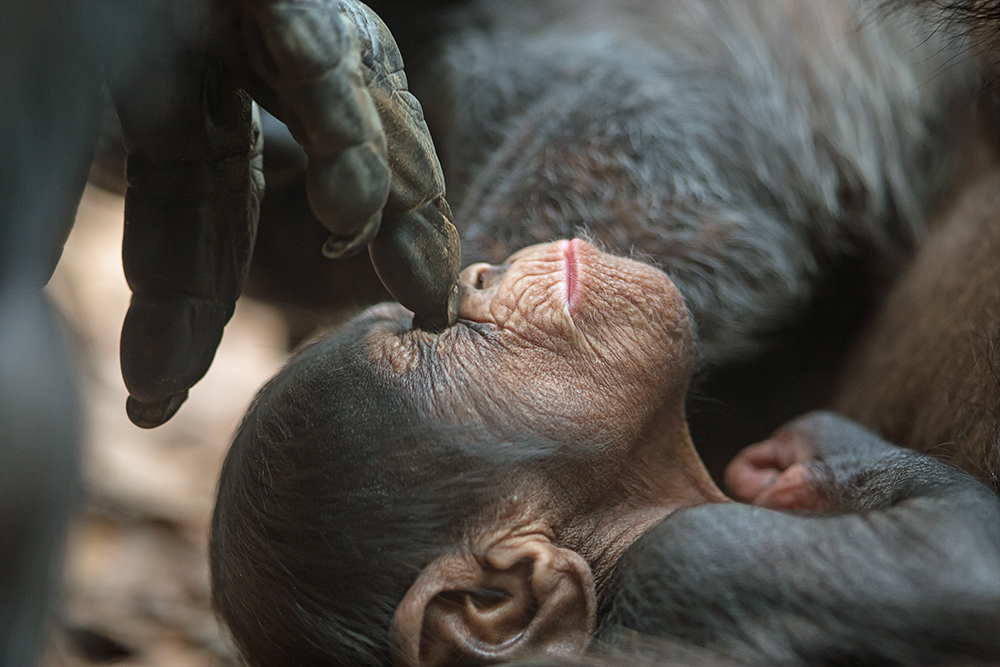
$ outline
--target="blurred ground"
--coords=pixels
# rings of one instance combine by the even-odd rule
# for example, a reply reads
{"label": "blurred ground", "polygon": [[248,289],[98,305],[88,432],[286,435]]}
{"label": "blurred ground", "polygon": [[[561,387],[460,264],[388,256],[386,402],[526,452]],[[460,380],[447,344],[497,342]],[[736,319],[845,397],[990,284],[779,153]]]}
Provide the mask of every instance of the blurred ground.
{"label": "blurred ground", "polygon": [[285,358],[286,332],[275,310],[241,299],[208,375],[193,390],[173,421],[147,432],[129,423],[125,411],[126,392],[119,369],[118,352],[120,330],[130,297],[121,269],[122,198],[89,187],[80,206],[77,223],[47,291],[63,312],[74,341],[86,423],[83,472],[84,491],[78,519],[71,534],[66,561],[64,594],[45,667],[75,667],[98,664],[156,667],[220,667],[236,664],[231,650],[210,611],[207,560],[207,532],[217,475],[231,434],[257,389],[279,368]]}

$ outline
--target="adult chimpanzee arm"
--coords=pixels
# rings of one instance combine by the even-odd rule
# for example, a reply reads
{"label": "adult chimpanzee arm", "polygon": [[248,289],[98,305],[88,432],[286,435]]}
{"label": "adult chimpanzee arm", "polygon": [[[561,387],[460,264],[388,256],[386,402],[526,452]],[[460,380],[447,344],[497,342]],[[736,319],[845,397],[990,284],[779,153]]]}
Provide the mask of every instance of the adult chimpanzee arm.
{"label": "adult chimpanzee arm", "polygon": [[83,192],[100,113],[100,76],[97,64],[124,49],[129,35],[140,34],[145,26],[143,3],[96,3],[73,0],[44,0],[28,3],[4,3],[0,23],[0,191],[0,535],[0,665],[40,665],[52,621],[50,610],[56,600],[67,528],[78,491],[79,446],[77,396],[63,333],[40,289],[50,275]]}
{"label": "adult chimpanzee arm", "polygon": [[814,415],[789,427],[810,443],[818,461],[806,465],[819,490],[845,513],[806,516],[739,504],[706,505],[678,511],[635,542],[620,562],[606,596],[601,634],[609,639],[621,628],[698,645],[759,664],[926,664],[947,659],[989,659],[1000,654],[1000,498],[967,474],[923,455],[896,448],[845,420],[828,415]]}

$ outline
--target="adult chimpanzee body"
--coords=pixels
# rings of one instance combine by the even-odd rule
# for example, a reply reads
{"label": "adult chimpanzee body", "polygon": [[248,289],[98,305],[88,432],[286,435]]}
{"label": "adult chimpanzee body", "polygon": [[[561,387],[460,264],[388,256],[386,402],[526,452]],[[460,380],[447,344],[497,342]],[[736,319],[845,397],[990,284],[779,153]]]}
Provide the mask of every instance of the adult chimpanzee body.
{"label": "adult chimpanzee body", "polygon": [[942,212],[938,223],[877,312],[842,373],[833,406],[869,426],[893,441],[947,459],[1000,491],[1000,261],[1000,200],[996,197],[1000,183],[1000,171],[993,165],[973,181],[959,200]]}
{"label": "adult chimpanzee body", "polygon": [[[888,15],[878,3],[844,1],[743,3],[716,0],[661,3],[633,0],[515,2],[405,3],[386,1],[371,3],[393,30],[407,58],[410,87],[421,100],[441,157],[467,261],[499,261],[522,245],[580,234],[615,252],[646,258],[667,271],[684,293],[699,336],[700,379],[691,398],[691,422],[716,473],[740,444],[763,436],[782,421],[826,401],[847,346],[882,289],[924,236],[926,214],[955,181],[973,142],[983,140],[976,121],[980,71],[955,42],[915,15]],[[316,285],[299,264],[272,267],[297,285]],[[281,236],[289,217],[287,202],[277,231],[265,221],[263,234]],[[262,264],[272,260],[270,242],[261,251]]]}
{"label": "adult chimpanzee body", "polygon": [[[961,190],[962,195],[937,212],[933,230],[880,307],[842,373],[833,405],[902,445],[933,453],[967,470],[996,489],[1000,489],[1000,314],[1000,204],[997,199],[998,169],[995,157],[986,161]],[[950,2],[929,1],[912,4],[942,25],[942,29],[968,44],[969,57],[979,59],[988,73],[983,96],[990,112],[986,121],[997,127],[996,82],[1000,4],[993,2]],[[898,3],[904,11],[908,3]]]}

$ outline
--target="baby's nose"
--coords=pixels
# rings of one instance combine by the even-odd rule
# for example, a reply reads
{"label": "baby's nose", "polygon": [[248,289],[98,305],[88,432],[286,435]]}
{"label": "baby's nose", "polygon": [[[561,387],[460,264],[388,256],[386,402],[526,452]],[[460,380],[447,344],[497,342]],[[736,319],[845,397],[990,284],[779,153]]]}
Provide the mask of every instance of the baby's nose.
{"label": "baby's nose", "polygon": [[497,284],[502,278],[509,268],[509,264],[501,265],[493,265],[485,263],[479,263],[468,266],[461,274],[461,282],[464,288],[470,288],[480,290],[485,290]]}

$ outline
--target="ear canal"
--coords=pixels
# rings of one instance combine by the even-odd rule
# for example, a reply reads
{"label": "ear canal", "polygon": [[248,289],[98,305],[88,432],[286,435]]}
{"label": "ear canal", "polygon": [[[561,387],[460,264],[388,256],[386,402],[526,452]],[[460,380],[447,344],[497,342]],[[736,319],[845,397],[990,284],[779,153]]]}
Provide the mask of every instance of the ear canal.
{"label": "ear canal", "polygon": [[439,587],[433,596],[427,596],[419,631],[419,649],[396,663],[414,667],[455,667],[461,665],[493,663],[530,656],[568,657],[581,653],[589,643],[594,628],[595,598],[592,577],[587,564],[577,553],[545,543],[526,550],[530,556],[516,560],[507,567],[479,566],[474,581],[452,581],[453,587],[437,578]]}
{"label": "ear canal", "polygon": [[480,585],[468,590],[451,590],[438,594],[428,604],[425,612],[420,650],[420,664],[425,667],[441,667],[448,665],[487,663],[505,659],[530,624],[539,606],[530,589],[530,564],[519,564],[517,570],[528,570],[522,584],[510,576],[500,577],[497,572],[485,570]]}
{"label": "ear canal", "polygon": [[463,593],[465,607],[463,611],[471,636],[487,650],[507,645],[529,625],[538,608],[538,603],[531,588],[532,574],[532,562],[523,561],[506,570],[484,569],[482,583],[485,587]]}

